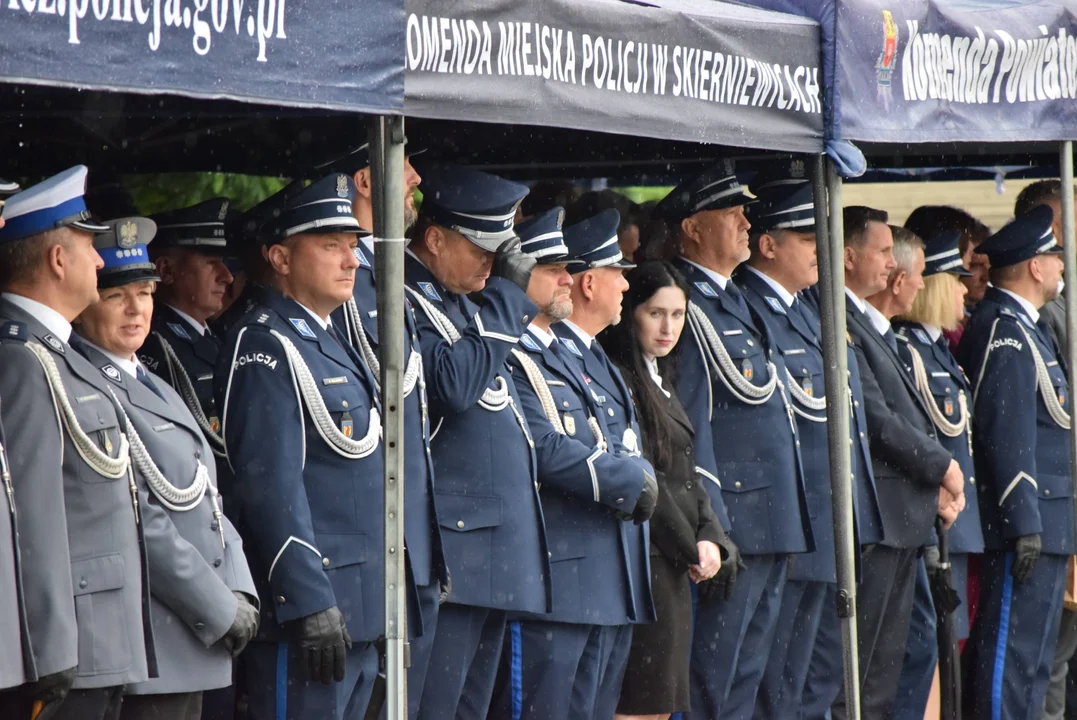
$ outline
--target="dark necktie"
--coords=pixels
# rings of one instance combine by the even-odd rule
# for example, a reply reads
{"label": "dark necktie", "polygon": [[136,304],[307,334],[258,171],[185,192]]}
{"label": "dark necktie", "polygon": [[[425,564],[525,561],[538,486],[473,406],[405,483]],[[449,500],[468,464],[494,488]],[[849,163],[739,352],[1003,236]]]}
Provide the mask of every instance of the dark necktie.
{"label": "dark necktie", "polygon": [[734,300],[740,309],[746,314],[748,314],[748,307],[742,293],[733,281],[727,281],[725,290]]}
{"label": "dark necktie", "polygon": [[88,358],[87,347],[86,343],[79,335],[72,333],[69,338],[68,345],[75,350],[81,355]]}
{"label": "dark necktie", "polygon": [[898,349],[895,335],[892,328],[887,328],[886,332],[883,334],[883,338],[896,357],[898,354]]}
{"label": "dark necktie", "polygon": [[136,379],[141,383],[152,391],[163,401],[166,399],[140,364],[136,368]]}

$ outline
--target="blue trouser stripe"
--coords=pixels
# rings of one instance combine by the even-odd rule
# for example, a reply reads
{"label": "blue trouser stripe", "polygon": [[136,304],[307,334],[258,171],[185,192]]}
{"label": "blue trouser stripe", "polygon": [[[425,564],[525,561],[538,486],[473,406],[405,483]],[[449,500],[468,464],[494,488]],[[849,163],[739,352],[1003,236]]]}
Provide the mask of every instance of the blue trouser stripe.
{"label": "blue trouser stripe", "polygon": [[510,622],[511,644],[511,684],[512,720],[520,720],[522,715],[522,705],[523,701],[522,692],[523,681],[522,676],[522,641],[521,626],[519,621]]}
{"label": "blue trouser stripe", "polygon": [[288,676],[288,644],[284,642],[278,643],[277,660],[277,666],[275,690],[276,701],[275,704],[275,720],[287,720],[287,698]]}
{"label": "blue trouser stripe", "polygon": [[1003,586],[999,626],[992,679],[992,720],[1000,720],[1002,708],[1002,694],[1008,633],[1013,587],[1012,565],[1013,561],[1013,553],[1007,553],[1005,557]]}

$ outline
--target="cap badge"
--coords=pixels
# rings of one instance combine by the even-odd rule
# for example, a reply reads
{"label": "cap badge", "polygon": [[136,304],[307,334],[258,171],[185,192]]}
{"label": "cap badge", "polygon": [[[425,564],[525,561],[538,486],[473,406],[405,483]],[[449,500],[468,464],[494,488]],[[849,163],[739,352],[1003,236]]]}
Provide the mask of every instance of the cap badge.
{"label": "cap badge", "polygon": [[336,192],[340,198],[346,198],[348,195],[348,176],[342,174],[337,176]]}
{"label": "cap badge", "polygon": [[225,220],[230,206],[229,201],[224,201],[219,212],[218,218],[221,222]]}
{"label": "cap badge", "polygon": [[796,159],[791,162],[790,167],[790,174],[792,178],[801,179],[805,177],[805,165],[803,160]]}
{"label": "cap badge", "polygon": [[119,231],[119,247],[125,249],[131,249],[137,244],[138,234],[138,226],[134,221],[129,221],[120,226]]}

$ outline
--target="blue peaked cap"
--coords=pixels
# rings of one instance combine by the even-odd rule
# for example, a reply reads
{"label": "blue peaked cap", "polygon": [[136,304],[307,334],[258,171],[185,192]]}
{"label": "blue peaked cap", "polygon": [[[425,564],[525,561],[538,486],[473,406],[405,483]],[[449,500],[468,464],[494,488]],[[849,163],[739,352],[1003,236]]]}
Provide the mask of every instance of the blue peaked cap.
{"label": "blue peaked cap", "polygon": [[566,228],[564,232],[565,242],[569,249],[569,269],[573,274],[601,267],[610,267],[628,269],[636,266],[624,258],[619,245],[617,232],[620,222],[620,213],[614,209],[608,209]]}
{"label": "blue peaked cap", "polygon": [[19,192],[21,188],[18,183],[17,183],[0,178],[0,197],[5,197]]}
{"label": "blue peaked cap", "polygon": [[108,230],[94,238],[94,246],[105,264],[98,272],[98,288],[102,289],[120,286],[139,281],[151,280],[156,281],[160,279],[153,264],[150,260],[147,246],[154,238],[157,227],[153,220],[142,217],[128,217],[110,221],[105,224]]}
{"label": "blue peaked cap", "polygon": [[705,170],[697,176],[683,182],[672,190],[655,208],[669,222],[679,222],[700,212],[747,205],[755,201],[754,196],[740,184],[735,174],[732,163],[727,159]]}
{"label": "blue peaked cap", "polygon": [[230,211],[230,202],[227,198],[219,197],[192,206],[159,213],[152,217],[157,226],[156,241],[156,250],[165,247],[184,247],[191,248],[203,253],[221,255],[227,251],[227,239],[226,224]]}
{"label": "blue peaked cap", "polygon": [[521,251],[532,257],[540,264],[556,264],[565,262],[569,252],[562,233],[562,226],[566,211],[560,207],[554,207],[515,226],[515,231],[521,241]]}
{"label": "blue peaked cap", "polygon": [[263,245],[277,244],[292,236],[305,233],[324,234],[340,232],[358,234],[362,230],[351,212],[355,195],[355,187],[350,174],[337,173],[325,177],[307,186],[300,180],[295,181],[247,212],[243,223],[245,232]]}
{"label": "blue peaked cap", "polygon": [[1041,254],[1058,254],[1062,252],[1062,247],[1058,246],[1052,232],[1053,212],[1049,206],[1041,204],[1025,215],[1015,219],[987,239],[975,249],[976,253],[988,256],[992,267],[1006,267],[1014,265]]}
{"label": "blue peaked cap", "polygon": [[513,226],[517,207],[530,190],[524,185],[467,167],[450,164],[435,164],[421,168],[422,181],[419,188],[423,195],[421,213],[435,224],[460,233],[483,250],[494,252],[507,240],[517,237]]}
{"label": "blue peaked cap", "polygon": [[109,230],[106,226],[93,222],[85,204],[84,196],[88,169],[83,165],[78,165],[54,176],[8,198],[4,210],[5,227],[0,228],[0,244],[21,240],[49,230],[65,227],[73,227],[91,233],[100,233]]}
{"label": "blue peaked cap", "polygon": [[925,269],[923,273],[924,277],[942,273],[947,273],[959,276],[971,277],[972,273],[964,267],[959,247],[959,241],[962,234],[960,230],[948,230],[935,235],[925,241]]}

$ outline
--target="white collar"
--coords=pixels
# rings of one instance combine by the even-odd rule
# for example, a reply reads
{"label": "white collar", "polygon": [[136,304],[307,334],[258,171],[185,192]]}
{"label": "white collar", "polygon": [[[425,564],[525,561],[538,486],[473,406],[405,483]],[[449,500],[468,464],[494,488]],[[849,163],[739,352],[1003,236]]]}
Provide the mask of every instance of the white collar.
{"label": "white collar", "polygon": [[880,335],[884,335],[891,330],[891,325],[890,320],[885,317],[879,310],[869,303],[865,303],[865,312],[876,330]]}
{"label": "white collar", "polygon": [[205,335],[207,328],[205,324],[198,323],[194,318],[168,303],[168,307],[194,328],[195,331],[201,336]]}
{"label": "white collar", "polygon": [[758,276],[767,283],[770,288],[776,292],[785,304],[786,308],[791,308],[796,300],[796,297],[775,280],[769,276],[752,266],[746,265],[747,269]]}
{"label": "white collar", "polygon": [[327,331],[330,324],[331,324],[330,319],[320,317],[313,311],[299,303],[297,303],[315,320],[322,329]]}
{"label": "white collar", "polygon": [[866,312],[866,303],[854,293],[846,286],[845,290],[847,298],[851,299],[856,307],[863,313]]}
{"label": "white collar", "polygon": [[567,327],[576,335],[586,348],[590,348],[594,339],[594,337],[588,334],[571,321],[567,319],[560,322]]}
{"label": "white collar", "polygon": [[932,342],[937,342],[942,333],[941,327],[931,324],[925,323],[921,323],[921,325],[930,338]]}
{"label": "white collar", "polygon": [[663,382],[658,369],[657,358],[645,358],[645,362],[649,372],[649,376],[659,389],[667,398],[671,397],[671,393],[663,387]]}
{"label": "white collar", "polygon": [[38,321],[60,340],[65,343],[69,342],[72,326],[65,318],[52,308],[24,296],[4,292],[0,296],[17,306]]}
{"label": "white collar", "polygon": [[1030,301],[1004,288],[998,287],[997,289],[1015,299],[1029,316],[1034,324],[1038,322],[1040,315],[1039,310],[1034,307]]}
{"label": "white collar", "polygon": [[137,369],[140,364],[135,354],[126,359],[84,338],[83,339],[86,343],[96,349],[124,371],[132,378],[137,378]]}
{"label": "white collar", "polygon": [[682,257],[681,259],[685,262],[701,270],[717,284],[721,290],[725,290],[726,286],[729,281],[728,277],[722,275],[718,272]]}
{"label": "white collar", "polygon": [[557,338],[550,332],[541,328],[533,323],[530,323],[528,328],[543,344],[548,349]]}

